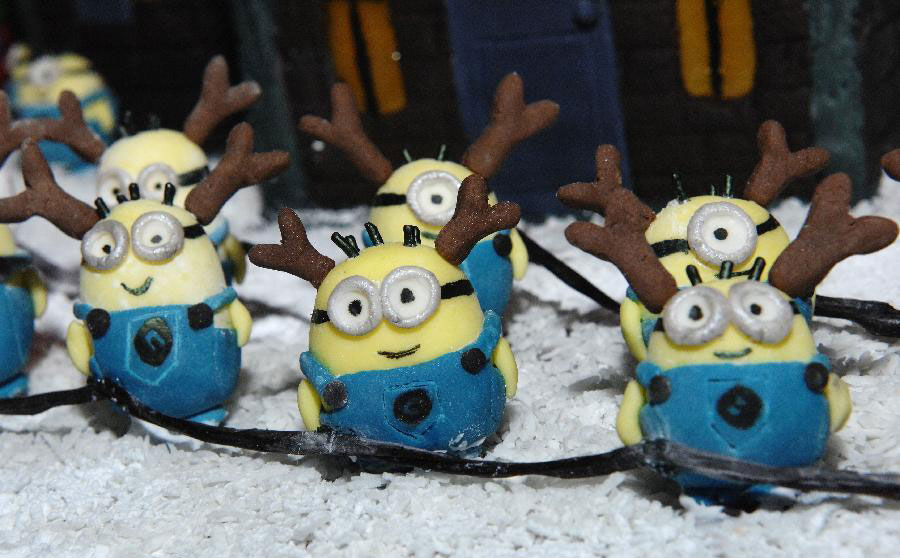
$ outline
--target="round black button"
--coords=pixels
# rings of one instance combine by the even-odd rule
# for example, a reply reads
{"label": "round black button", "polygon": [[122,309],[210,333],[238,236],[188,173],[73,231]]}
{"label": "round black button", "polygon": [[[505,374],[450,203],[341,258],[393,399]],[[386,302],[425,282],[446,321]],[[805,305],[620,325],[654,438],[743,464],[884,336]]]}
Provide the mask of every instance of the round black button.
{"label": "round black button", "polygon": [[718,414],[730,425],[739,429],[750,429],[760,417],[762,410],[762,400],[753,390],[744,386],[738,385],[729,390],[719,398],[716,407]]}
{"label": "round black button", "polygon": [[671,394],[671,382],[666,376],[654,376],[651,380],[648,387],[649,403],[652,405],[657,405],[666,402]]}
{"label": "round black button", "polygon": [[804,379],[807,387],[814,393],[823,393],[828,381],[829,374],[828,371],[824,365],[820,363],[815,362],[807,365],[804,374]]}
{"label": "round black button", "polygon": [[346,406],[348,399],[348,394],[345,384],[339,380],[331,380],[324,388],[321,395],[322,400],[327,410],[332,411],[338,410]]}
{"label": "round black button", "polygon": [[426,418],[431,413],[432,407],[432,401],[425,389],[420,388],[408,391],[398,396],[394,402],[393,409],[395,417],[408,424],[417,424]]}
{"label": "round black button", "polygon": [[110,314],[103,309],[95,308],[90,311],[87,315],[85,321],[92,338],[97,339],[103,337],[108,330],[110,325]]}
{"label": "round black button", "polygon": [[512,249],[512,243],[509,235],[503,234],[496,234],[492,241],[495,252],[502,257],[508,257]]}
{"label": "round black button", "polygon": [[487,359],[484,353],[478,348],[473,348],[462,354],[461,361],[462,367],[468,372],[472,374],[477,374],[482,370],[487,362]]}
{"label": "round black button", "polygon": [[212,325],[213,319],[213,312],[210,306],[204,303],[200,303],[189,307],[188,312],[189,325],[193,329],[203,329]]}

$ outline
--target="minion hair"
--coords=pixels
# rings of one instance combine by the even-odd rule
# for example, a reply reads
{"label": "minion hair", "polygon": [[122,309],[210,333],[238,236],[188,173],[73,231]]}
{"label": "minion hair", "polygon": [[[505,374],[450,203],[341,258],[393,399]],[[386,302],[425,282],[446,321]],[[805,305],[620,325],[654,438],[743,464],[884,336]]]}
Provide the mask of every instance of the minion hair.
{"label": "minion hair", "polygon": [[408,150],[409,149],[404,148],[403,151],[403,155],[407,163],[409,163],[413,160]]}
{"label": "minion hair", "polygon": [[719,279],[730,279],[733,275],[733,269],[734,265],[732,261],[728,260],[722,262],[719,273],[715,276]]}
{"label": "minion hair", "polygon": [[710,184],[710,194],[711,196],[715,196],[719,195],[717,193],[715,184]]}
{"label": "minion hair", "polygon": [[443,161],[446,149],[446,144],[442,144],[438,153],[437,158],[438,161]]}
{"label": "minion hair", "polygon": [[411,225],[403,225],[404,241],[404,246],[411,247],[417,246],[421,243],[420,230],[417,226]]}
{"label": "minion hair", "polygon": [[679,202],[684,202],[687,200],[687,196],[685,192],[680,173],[674,172],[671,176],[673,184],[676,190],[677,198]]}
{"label": "minion hair", "polygon": [[104,219],[109,215],[110,211],[109,207],[106,203],[102,198],[99,197],[95,199],[95,203],[96,211],[100,219]]}
{"label": "minion hair", "polygon": [[117,203],[124,203],[128,201],[128,199],[124,194],[120,193],[119,193],[117,194],[116,195],[116,199]]}
{"label": "minion hair", "polygon": [[366,222],[364,226],[366,232],[373,246],[376,246],[384,243],[383,239],[377,226],[370,222]]}
{"label": "minion hair", "polygon": [[148,130],[158,130],[161,126],[161,121],[159,115],[154,113],[148,114],[147,126]]}
{"label": "minion hair", "polygon": [[696,266],[692,265],[687,265],[685,269],[688,278],[692,286],[702,283],[702,279]]}
{"label": "minion hair", "polygon": [[176,187],[170,182],[165,184],[164,193],[163,204],[171,206],[174,202],[174,198],[176,193]]}
{"label": "minion hair", "polygon": [[139,186],[137,183],[131,183],[128,187],[129,194],[130,200],[137,200],[141,199],[141,196]]}
{"label": "minion hair", "polygon": [[353,235],[342,236],[339,232],[334,232],[331,236],[331,240],[345,253],[347,257],[352,258],[360,255],[360,251],[356,241]]}
{"label": "minion hair", "polygon": [[724,193],[724,197],[729,198],[733,198],[733,176],[727,173],[725,177]]}
{"label": "minion hair", "polygon": [[749,276],[749,280],[756,281],[760,281],[761,276],[766,265],[765,259],[761,257],[757,257],[754,262],[750,270]]}

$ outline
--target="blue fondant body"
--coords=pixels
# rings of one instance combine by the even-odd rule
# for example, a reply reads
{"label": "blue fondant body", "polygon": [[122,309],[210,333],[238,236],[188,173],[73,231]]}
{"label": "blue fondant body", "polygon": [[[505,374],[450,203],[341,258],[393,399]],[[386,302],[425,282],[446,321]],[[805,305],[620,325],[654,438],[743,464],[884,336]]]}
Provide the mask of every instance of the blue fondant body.
{"label": "blue fondant body", "polygon": [[23,288],[0,283],[0,333],[0,399],[20,395],[27,391],[27,379],[21,371],[28,359],[34,331],[34,306],[29,292]]}
{"label": "blue fondant body", "polygon": [[[508,256],[502,256],[495,250],[492,237],[478,242],[467,257],[459,266],[467,276],[472,284],[483,312],[492,311],[499,316],[503,316],[510,297],[513,281],[513,271],[511,262]],[[366,231],[363,231],[361,237],[366,247],[373,246]],[[503,230],[496,234],[510,236],[510,230]]]}
{"label": "blue fondant body", "polygon": [[[657,404],[646,403],[640,412],[640,425],[645,439],[665,439],[696,449],[775,467],[810,466],[823,456],[829,431],[829,408],[825,395],[807,388],[804,375],[808,363],[819,363],[830,369],[829,361],[822,355],[816,355],[810,362],[784,362],[760,364],[708,364],[678,367],[662,371],[656,364],[644,360],[637,368],[637,380],[647,390],[653,377],[662,376],[668,379],[671,391],[667,400]],[[675,478],[689,493],[706,489],[743,492],[747,487],[695,474],[681,473]]]}
{"label": "blue fondant body", "polygon": [[[300,356],[301,369],[318,393],[322,394],[329,382],[338,381],[345,385],[347,396],[346,406],[332,411],[322,410],[321,421],[323,425],[373,440],[397,443],[428,450],[462,452],[476,448],[499,427],[506,400],[505,380],[490,359],[501,333],[499,316],[489,311],[485,315],[482,331],[476,340],[458,351],[416,365],[385,370],[371,370],[336,376],[308,351]],[[413,392],[427,394],[431,411],[414,423],[400,419],[395,409]],[[472,349],[479,349],[487,358],[486,365],[476,373],[466,372],[461,363],[462,354]]]}
{"label": "blue fondant body", "polygon": [[[232,329],[218,328],[213,325],[198,329],[191,328],[188,317],[189,305],[168,305],[109,312],[110,322],[108,330],[102,335],[93,339],[94,353],[90,361],[91,374],[99,378],[111,378],[142,403],[162,413],[179,418],[204,417],[224,405],[236,387],[241,359],[241,350],[238,346],[236,332]],[[215,312],[236,299],[236,292],[230,287],[203,301]],[[79,303],[75,305],[76,318],[85,319],[92,308],[88,304]]]}

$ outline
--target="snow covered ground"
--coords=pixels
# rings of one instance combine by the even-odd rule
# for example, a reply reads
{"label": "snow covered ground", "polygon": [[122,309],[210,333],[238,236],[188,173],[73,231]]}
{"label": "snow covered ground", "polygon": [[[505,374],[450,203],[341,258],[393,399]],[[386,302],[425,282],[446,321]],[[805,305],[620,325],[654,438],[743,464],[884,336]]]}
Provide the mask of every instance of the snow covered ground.
{"label": "snow covered ground", "polygon": [[[784,512],[762,511],[734,517],[678,499],[668,483],[645,473],[572,481],[531,477],[489,481],[422,472],[406,474],[368,474],[345,470],[325,459],[283,457],[205,446],[195,451],[153,442],[109,426],[113,421],[102,408],[58,408],[37,417],[0,417],[0,556],[44,557],[233,556],[559,556],[663,554],[669,556],[895,556],[900,538],[900,504],[872,498],[830,498]],[[520,369],[519,394],[509,403],[499,439],[487,457],[508,460],[538,460],[605,451],[620,445],[613,426],[617,409],[633,364],[617,328],[617,319],[561,284],[546,271],[533,265],[516,288],[505,326]],[[257,312],[252,339],[244,350],[243,382],[232,403],[229,426],[302,429],[294,399],[300,375],[297,357],[306,347],[313,291],[309,285],[287,274],[252,267],[238,294]],[[855,410],[846,428],[833,438],[826,461],[832,466],[900,472],[900,342],[872,336],[846,322],[816,320],[815,339],[851,387]],[[32,393],[82,386],[83,380],[69,362],[62,340],[77,289],[78,245],[38,219],[17,227],[19,241],[37,254],[53,288],[47,313],[38,323],[39,334],[29,371]],[[849,259],[834,269],[818,292],[829,295],[881,299],[900,307],[899,244],[874,255]],[[540,225],[525,223],[522,228],[609,293],[621,298],[625,284],[616,270],[568,245],[561,234],[567,219],[551,219]],[[362,210],[334,212],[302,210],[314,244],[334,258],[343,258],[327,238],[333,230],[356,234],[366,213]],[[226,208],[238,236],[252,242],[277,240],[277,227],[258,218],[259,194],[248,190]],[[879,197],[856,208],[855,213],[900,217],[900,186],[886,183]],[[807,208],[792,199],[776,208],[776,216],[793,234],[801,225]],[[91,175],[59,176],[62,184],[86,199],[92,196]],[[0,177],[4,190],[16,175],[7,169]]]}

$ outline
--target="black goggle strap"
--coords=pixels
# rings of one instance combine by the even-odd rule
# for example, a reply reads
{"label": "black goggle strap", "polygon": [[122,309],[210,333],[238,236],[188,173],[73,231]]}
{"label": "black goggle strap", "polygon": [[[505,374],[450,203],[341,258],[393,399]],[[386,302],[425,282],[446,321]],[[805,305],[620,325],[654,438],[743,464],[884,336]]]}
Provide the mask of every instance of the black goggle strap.
{"label": "black goggle strap", "polygon": [[[441,285],[441,299],[443,300],[463,296],[472,295],[474,292],[474,288],[471,282],[466,279],[462,279]],[[330,319],[326,310],[322,309],[314,309],[310,319],[312,325],[327,323]]]}
{"label": "black goggle strap", "polygon": [[135,417],[165,428],[177,431],[204,442],[263,452],[297,455],[324,455],[366,457],[392,464],[472,477],[499,478],[532,474],[560,478],[589,478],[642,468],[667,476],[687,471],[741,484],[772,484],[805,491],[813,490],[878,496],[883,498],[900,499],[900,475],[867,473],[844,470],[830,470],[820,467],[775,468],[699,451],[664,440],[649,440],[603,453],[539,462],[511,462],[465,459],[450,455],[370,440],[334,431],[281,431],[216,427],[167,416],[146,407],[113,381],[89,377],[86,387],[0,401],[0,414],[36,414],[55,406],[86,403],[101,400],[110,400]]}
{"label": "black goggle strap", "polygon": [[191,239],[198,238],[205,235],[205,230],[203,226],[198,223],[197,223],[183,227],[184,234],[185,238]]}
{"label": "black goggle strap", "polygon": [[199,183],[201,181],[210,174],[210,170],[208,166],[204,166],[181,174],[177,174],[176,179],[179,186],[188,186]]}
{"label": "black goggle strap", "polygon": [[[651,244],[651,247],[658,259],[680,252],[685,253],[690,253],[690,245],[686,239],[668,239]],[[773,215],[770,214],[767,220],[757,225],[757,235],[760,236],[766,233],[777,229],[780,225]]]}
{"label": "black goggle strap", "polygon": [[387,193],[382,193],[375,196],[373,200],[372,205],[376,207],[382,206],[403,205],[407,203],[407,199],[405,194]]}

